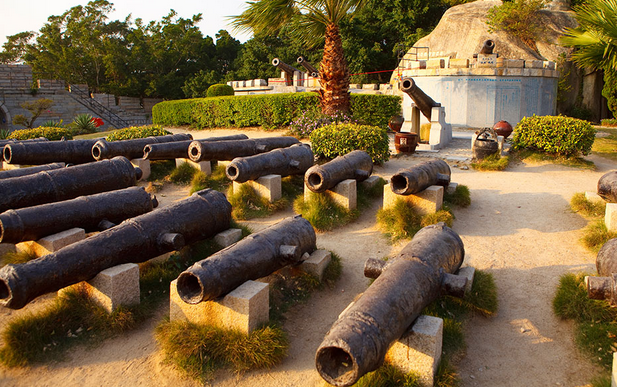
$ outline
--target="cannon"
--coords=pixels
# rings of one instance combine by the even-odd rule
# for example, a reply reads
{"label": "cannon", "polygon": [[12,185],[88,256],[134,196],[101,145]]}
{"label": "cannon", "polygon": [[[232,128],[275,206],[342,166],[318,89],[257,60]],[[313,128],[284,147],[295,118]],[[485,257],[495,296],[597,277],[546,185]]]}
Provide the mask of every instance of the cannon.
{"label": "cannon", "polygon": [[420,192],[433,185],[440,185],[445,187],[449,186],[451,173],[450,168],[446,162],[439,159],[426,161],[415,165],[407,169],[402,169],[390,178],[390,186],[393,193],[400,195],[408,195]]}
{"label": "cannon", "polygon": [[47,170],[50,170],[64,168],[64,163],[52,163],[36,166],[24,168],[19,168],[10,170],[0,171],[0,180],[3,179],[28,175],[36,173]]}
{"label": "cannon", "polygon": [[10,264],[0,269],[0,305],[14,309],[20,309],[37,297],[94,277],[103,270],[121,264],[142,262],[200,240],[212,237],[218,233],[228,229],[231,221],[231,206],[222,193],[209,189],[198,192],[187,198],[151,212],[129,219],[114,227],[63,248],[55,252],[22,264],[14,265]]}
{"label": "cannon", "polygon": [[214,142],[197,140],[192,142],[189,146],[189,156],[190,160],[197,162],[209,160],[232,160],[237,157],[245,157],[267,152],[279,148],[284,148],[301,142],[295,138],[290,136],[284,136],[282,137],[275,137],[228,141],[218,141]]}
{"label": "cannon", "polygon": [[274,58],[272,61],[272,65],[283,71],[289,75],[289,76],[293,77],[294,72],[301,72],[300,70],[296,68],[285,63],[278,58]]}
{"label": "cannon", "polygon": [[23,241],[34,240],[75,227],[83,228],[87,231],[100,231],[115,225],[126,219],[140,215],[150,211],[158,205],[156,198],[147,193],[143,187],[132,187],[123,189],[86,196],[59,202],[45,204],[13,210],[6,211],[0,214],[0,243],[11,243],[15,244]]}
{"label": "cannon", "polygon": [[422,91],[417,85],[413,78],[406,77],[403,78],[401,83],[400,90],[407,94],[413,100],[415,104],[426,118],[431,122],[431,112],[433,107],[439,107],[442,105],[436,102],[429,96]]}
{"label": "cannon", "polygon": [[606,202],[613,203],[617,202],[617,171],[610,171],[599,178],[597,186],[597,192],[599,196],[603,198]]}
{"label": "cannon", "polygon": [[97,160],[110,159],[117,156],[123,156],[129,159],[142,158],[144,153],[144,146],[151,144],[166,143],[171,142],[192,140],[192,135],[188,134],[174,134],[176,135],[154,136],[144,138],[109,142],[104,140],[100,140],[93,145],[91,149],[92,156]]}
{"label": "cannon", "polygon": [[287,218],[257,233],[252,234],[240,241],[195,264],[180,274],[177,280],[177,291],[182,300],[190,304],[196,304],[205,301],[213,300],[230,292],[248,280],[255,280],[269,275],[285,266],[301,263],[316,247],[316,236],[312,225],[306,220],[299,216]]}
{"label": "cannon", "polygon": [[341,314],[338,320],[334,323],[316,352],[316,367],[319,373],[327,382],[336,386],[351,386],[363,375],[380,367],[390,345],[405,333],[424,308],[441,295],[444,282],[448,282],[461,265],[464,257],[464,247],[461,238],[443,223],[422,228],[396,257],[387,261],[377,278],[357,300]]}
{"label": "cannon", "polygon": [[0,140],[0,149],[2,149],[5,145],[23,142],[28,142],[45,141],[49,141],[47,138],[43,137],[39,137],[39,138],[23,140],[9,139],[4,140]]}
{"label": "cannon", "polygon": [[590,276],[586,277],[585,280],[589,299],[607,300],[613,306],[617,306],[617,238],[613,238],[606,242],[599,251],[596,260],[596,266],[599,277]]}
{"label": "cannon", "polygon": [[315,78],[319,76],[319,73],[317,69],[313,66],[302,56],[301,56],[297,58],[297,62],[305,68],[310,76]]}
{"label": "cannon", "polygon": [[23,142],[12,144],[6,144],[3,150],[3,156],[5,161],[10,164],[38,165],[59,162],[64,162],[70,164],[81,164],[95,161],[91,151],[93,145],[101,139],[93,139],[89,140],[48,141]]}
{"label": "cannon", "polygon": [[480,54],[488,55],[493,54],[494,49],[495,47],[495,43],[494,41],[489,39],[484,42],[482,47],[480,51]]}
{"label": "cannon", "polygon": [[[144,147],[143,152],[143,159],[154,160],[166,160],[180,158],[188,159],[188,149],[192,140],[188,140],[186,141],[180,141],[156,144],[149,144]],[[206,141],[210,142],[215,141],[224,141],[248,139],[248,136],[242,134],[233,135],[216,137],[212,137],[199,140],[202,141]]]}
{"label": "cannon", "polygon": [[309,146],[305,144],[297,144],[290,147],[276,149],[268,152],[247,157],[238,157],[233,159],[226,167],[226,174],[229,179],[236,182],[241,183],[251,180],[256,180],[260,177],[271,174],[276,174],[285,177],[290,175],[303,174],[313,165],[314,157],[312,152]]}
{"label": "cannon", "polygon": [[348,179],[354,179],[360,182],[366,180],[371,174],[373,169],[373,165],[371,157],[367,152],[360,150],[355,150],[345,155],[336,157],[334,160],[322,165],[314,165],[306,172],[304,180],[307,188],[316,193],[320,193],[332,188],[342,181]]}
{"label": "cannon", "polygon": [[0,180],[0,213],[7,210],[72,199],[80,196],[115,190],[133,186],[142,174],[141,170],[133,166],[128,159],[121,157],[64,168],[44,171],[25,176],[4,179]]}

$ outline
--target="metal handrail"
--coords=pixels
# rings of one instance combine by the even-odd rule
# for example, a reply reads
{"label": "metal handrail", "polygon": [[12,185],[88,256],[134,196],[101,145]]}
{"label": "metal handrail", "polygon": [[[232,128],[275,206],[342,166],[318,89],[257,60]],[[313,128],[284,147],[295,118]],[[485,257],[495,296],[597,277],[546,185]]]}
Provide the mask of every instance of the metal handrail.
{"label": "metal handrail", "polygon": [[70,84],[69,87],[69,93],[76,101],[89,108],[108,121],[108,123],[118,129],[127,127],[129,126],[129,122],[120,117],[108,108],[91,97],[88,91],[80,89],[78,86]]}

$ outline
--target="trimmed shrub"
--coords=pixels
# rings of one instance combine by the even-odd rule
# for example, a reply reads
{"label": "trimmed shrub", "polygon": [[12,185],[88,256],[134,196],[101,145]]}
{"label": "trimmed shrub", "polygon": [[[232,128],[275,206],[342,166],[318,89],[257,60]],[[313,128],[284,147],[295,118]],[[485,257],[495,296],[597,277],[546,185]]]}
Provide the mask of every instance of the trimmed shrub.
{"label": "trimmed shrub", "polygon": [[234,90],[232,86],[225,84],[215,84],[213,85],[212,85],[208,88],[206,93],[206,97],[229,96],[233,96],[234,94]]}
{"label": "trimmed shrub", "polygon": [[41,137],[44,137],[51,141],[57,140],[61,140],[63,137],[68,140],[73,138],[72,132],[70,129],[59,127],[40,127],[32,129],[26,129],[13,131],[7,138],[10,139],[22,140],[33,139]]}
{"label": "trimmed shrub", "polygon": [[314,154],[329,158],[334,158],[340,155],[344,155],[354,150],[363,150],[367,152],[375,163],[381,163],[388,161],[390,153],[389,148],[389,139],[387,134],[387,130],[374,126],[354,124],[333,124],[324,126],[312,132],[310,138]]}
{"label": "trimmed shrub", "polygon": [[152,136],[159,136],[168,135],[172,134],[172,133],[157,125],[153,125],[149,126],[131,127],[115,131],[108,135],[106,138],[107,141],[114,141],[144,138]]}
{"label": "trimmed shrub", "polygon": [[[273,94],[234,96],[226,96],[215,98],[203,98],[161,102],[153,107],[153,122],[158,125],[177,126],[188,125],[198,129],[218,127],[239,127],[262,126],[266,128],[278,128],[288,126],[292,121],[308,111],[318,112],[320,107],[317,93],[283,93]],[[362,122],[387,129],[390,118],[401,113],[401,98],[397,96],[351,94],[351,110],[354,118]]]}
{"label": "trimmed shrub", "polygon": [[515,132],[513,139],[513,146],[514,150],[529,149],[556,155],[565,156],[576,156],[580,153],[587,155],[591,152],[591,148],[595,139],[595,131],[589,122],[573,118],[561,116],[534,116],[530,117],[525,117],[516,125]]}
{"label": "trimmed shrub", "polygon": [[614,119],[602,119],[601,121],[601,125],[604,126],[617,127],[617,119],[613,118]]}

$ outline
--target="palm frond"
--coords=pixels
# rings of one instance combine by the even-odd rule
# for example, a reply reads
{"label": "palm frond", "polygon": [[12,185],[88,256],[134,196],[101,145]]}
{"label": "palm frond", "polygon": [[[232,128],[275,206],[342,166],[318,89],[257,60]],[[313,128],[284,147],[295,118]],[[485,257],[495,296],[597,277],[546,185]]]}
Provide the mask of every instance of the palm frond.
{"label": "palm frond", "polygon": [[275,34],[299,13],[296,5],[296,1],[292,0],[257,0],[259,1],[247,2],[247,9],[240,15],[230,17],[231,23],[235,31],[245,32],[262,33],[260,32]]}

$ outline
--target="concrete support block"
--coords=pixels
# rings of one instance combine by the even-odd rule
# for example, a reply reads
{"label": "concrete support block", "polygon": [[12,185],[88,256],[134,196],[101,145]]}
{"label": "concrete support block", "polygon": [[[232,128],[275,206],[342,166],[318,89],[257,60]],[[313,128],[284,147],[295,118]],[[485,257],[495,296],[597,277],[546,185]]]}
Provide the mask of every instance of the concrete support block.
{"label": "concrete support block", "polygon": [[463,276],[467,278],[467,283],[465,291],[467,293],[471,291],[475,275],[475,268],[466,266],[467,267],[462,267],[459,269],[457,274]]}
{"label": "concrete support block", "polygon": [[362,87],[363,90],[379,90],[379,84],[363,84]]}
{"label": "concrete support block", "polygon": [[349,84],[349,89],[362,89],[362,84]]}
{"label": "concrete support block", "polygon": [[27,241],[16,244],[17,251],[22,252],[33,252],[38,257],[44,256],[59,250],[62,248],[79,241],[85,239],[85,230],[81,228],[74,228],[44,237],[36,241]]}
{"label": "concrete support block", "polygon": [[347,179],[336,185],[332,190],[328,190],[322,193],[315,193],[309,190],[305,184],[304,189],[304,200],[306,201],[310,199],[311,195],[328,195],[338,204],[349,210],[353,210],[357,208],[357,181],[354,179]]}
{"label": "concrete support block", "polygon": [[212,172],[212,166],[211,161],[207,161],[195,162],[189,159],[181,158],[175,159],[176,163],[176,167],[178,167],[185,163],[187,163],[193,167],[209,176]]}
{"label": "concrete support block", "polygon": [[147,180],[151,173],[150,162],[150,160],[140,159],[132,159],[131,162],[132,165],[141,169],[142,171],[142,176],[140,180],[145,181]]}
{"label": "concrete support block", "polygon": [[469,68],[469,59],[455,58],[451,58],[450,61],[450,68]]}
{"label": "concrete support block", "polygon": [[429,69],[438,69],[445,68],[445,60],[443,59],[430,59],[426,61],[426,68]]}
{"label": "concrete support block", "polygon": [[456,190],[458,186],[458,183],[454,182],[450,182],[447,188],[446,187],[446,192],[449,194],[453,194]]}
{"label": "concrete support block", "polygon": [[241,239],[242,233],[241,229],[232,228],[215,235],[214,239],[217,244],[222,247],[227,247],[237,242]]}
{"label": "concrete support block", "polygon": [[360,186],[365,190],[369,190],[376,186],[379,182],[380,181],[380,177],[375,175],[373,175],[361,182],[360,181]]}
{"label": "concrete support block", "polygon": [[442,208],[443,200],[444,187],[440,186],[431,186],[419,193],[408,195],[398,195],[392,192],[390,185],[388,183],[384,188],[383,208],[385,209],[393,207],[397,199],[403,199],[412,205],[419,214],[423,215],[436,212]]}
{"label": "concrete support block", "polygon": [[239,188],[241,184],[245,184],[251,187],[262,197],[266,198],[271,203],[282,198],[282,189],[281,176],[272,174],[260,177],[255,181],[250,180],[244,183],[233,182],[233,189],[234,193]]}
{"label": "concrete support block", "polygon": [[120,306],[127,306],[138,305],[140,301],[139,270],[139,265],[132,263],[118,265],[104,270],[91,280],[82,282],[60,290],[59,294],[69,289],[76,289],[87,293],[90,298],[105,308],[110,314]]}
{"label": "concrete support block", "polygon": [[315,250],[310,256],[307,260],[306,260],[300,265],[300,269],[315,276],[321,281],[323,277],[323,273],[325,269],[331,261],[331,252],[326,250]]}
{"label": "concrete support block", "polygon": [[617,203],[607,203],[605,211],[605,224],[608,230],[610,231],[617,230]]}
{"label": "concrete support block", "polygon": [[585,197],[589,202],[596,203],[600,203],[604,202],[604,198],[603,200],[596,192],[590,191],[586,191],[585,193]]}
{"label": "concrete support block", "polygon": [[269,321],[269,284],[255,281],[248,281],[225,296],[216,300],[192,304],[185,303],[179,296],[177,290],[177,280],[173,280],[170,286],[170,321],[187,320],[192,323],[214,325],[222,328],[240,330],[248,335],[259,326]]}
{"label": "concrete support block", "polygon": [[443,320],[440,318],[422,315],[416,319],[408,331],[396,342],[391,346],[386,355],[386,361],[404,373],[414,373],[419,375],[420,383],[422,386],[431,387],[434,385],[434,380],[441,357],[443,337]]}
{"label": "concrete support block", "polygon": [[523,67],[530,69],[542,69],[544,66],[544,61],[540,60],[525,60],[525,66]]}

